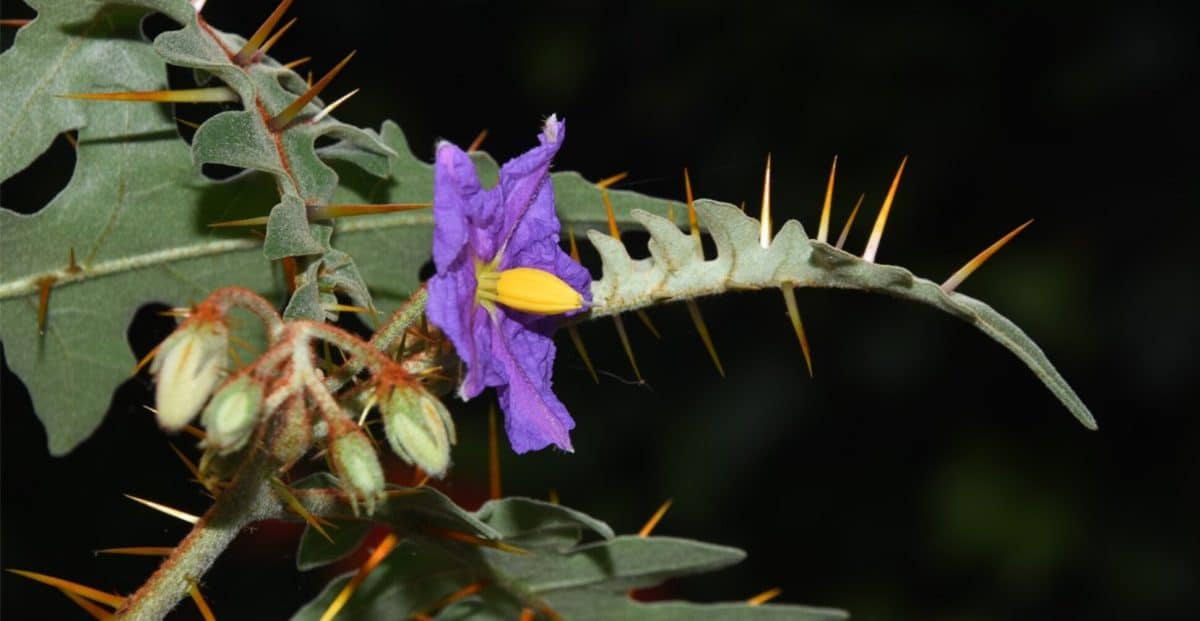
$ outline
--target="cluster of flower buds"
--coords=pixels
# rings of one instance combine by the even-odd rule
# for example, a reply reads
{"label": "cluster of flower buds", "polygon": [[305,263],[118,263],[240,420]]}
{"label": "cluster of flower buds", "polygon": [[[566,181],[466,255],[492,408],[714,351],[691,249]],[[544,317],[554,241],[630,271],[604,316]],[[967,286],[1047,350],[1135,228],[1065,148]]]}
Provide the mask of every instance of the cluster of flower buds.
{"label": "cluster of flower buds", "polygon": [[200,304],[191,314],[159,347],[149,371],[156,376],[156,414],[159,425],[164,429],[172,432],[181,430],[194,419],[211,395],[225,373],[229,335],[225,317],[212,304]]}
{"label": "cluster of flower buds", "polygon": [[450,465],[450,449],[457,441],[454,423],[448,411],[440,400],[416,383],[389,385],[378,406],[384,423],[386,436],[393,450],[406,461],[437,477],[443,476]]}

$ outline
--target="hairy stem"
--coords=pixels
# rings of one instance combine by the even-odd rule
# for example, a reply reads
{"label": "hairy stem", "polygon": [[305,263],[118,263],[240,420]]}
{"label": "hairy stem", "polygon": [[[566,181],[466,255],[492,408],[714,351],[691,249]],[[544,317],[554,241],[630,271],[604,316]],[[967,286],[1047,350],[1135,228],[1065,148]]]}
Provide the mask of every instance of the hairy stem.
{"label": "hairy stem", "polygon": [[156,620],[164,618],[188,593],[193,583],[198,582],[220,555],[247,524],[273,515],[277,502],[271,494],[269,480],[275,466],[264,452],[252,449],[230,484],[218,497],[215,503],[195,525],[192,530],[165,560],[159,568],[126,602],[115,614],[115,620]]}

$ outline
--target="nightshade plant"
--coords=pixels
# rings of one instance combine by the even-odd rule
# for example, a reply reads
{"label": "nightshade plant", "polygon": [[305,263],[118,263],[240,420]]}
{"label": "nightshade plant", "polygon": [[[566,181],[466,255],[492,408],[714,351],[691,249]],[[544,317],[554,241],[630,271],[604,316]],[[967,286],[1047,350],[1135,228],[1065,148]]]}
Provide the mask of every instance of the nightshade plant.
{"label": "nightshade plant", "polygon": [[[31,217],[0,209],[0,332],[11,367],[28,388],[55,455],[83,442],[101,421],[110,392],[135,366],[123,339],[126,323],[139,305],[169,301],[182,322],[146,361],[156,383],[156,416],[163,429],[195,434],[201,454],[193,473],[216,500],[193,528],[138,590],[123,597],[24,569],[12,570],[60,589],[96,618],[160,619],[189,595],[202,605],[198,582],[237,533],[258,520],[287,519],[308,522],[296,556],[301,571],[330,564],[358,548],[372,523],[391,531],[356,574],[333,580],[294,619],[477,618],[481,619],[736,618],[839,619],[846,614],[833,609],[761,604],[765,597],[725,605],[635,601],[629,593],[676,576],[722,568],[743,558],[739,550],[669,537],[616,535],[604,522],[556,504],[517,497],[495,498],[471,512],[429,486],[386,482],[371,432],[380,426],[391,450],[433,477],[449,476],[456,436],[450,392],[467,399],[496,386],[514,450],[571,449],[572,418],[551,391],[552,332],[564,326],[587,361],[573,323],[612,315],[624,341],[620,314],[672,302],[685,303],[704,341],[709,341],[695,298],[746,289],[780,288],[799,339],[805,342],[793,291],[799,287],[838,287],[879,292],[931,305],[969,322],[1018,356],[1086,427],[1095,428],[1093,417],[1034,342],[992,308],[954,289],[1017,231],[1006,236],[941,285],[874,261],[900,176],[898,170],[862,257],[829,243],[830,186],[815,239],[793,220],[775,231],[770,215],[769,169],[759,221],[726,203],[698,200],[679,204],[589,182],[576,173],[548,171],[566,135],[564,122],[550,116],[534,148],[500,168],[483,152],[440,144],[432,167],[412,155],[398,126],[386,121],[378,131],[345,125],[319,97],[349,57],[312,85],[267,53],[288,25],[276,28],[291,1],[284,0],[248,40],[205,23],[200,0],[29,0],[37,14],[0,58],[0,180],[25,168],[61,134],[77,132],[77,163],[69,185]],[[560,245],[560,220],[585,233],[601,257],[603,276],[596,281]],[[190,144],[181,139],[167,104],[204,101],[231,106],[200,123]],[[617,235],[617,223],[642,225],[650,234],[649,258],[632,259]],[[378,325],[368,337],[347,332],[331,322],[344,312],[358,312]],[[153,10],[180,25],[146,42],[138,23]],[[166,65],[194,69],[200,88],[168,89]],[[324,457],[329,469],[300,479],[291,467],[310,457]],[[245,170],[221,183],[199,173],[208,162]],[[438,272],[425,286],[415,276],[431,252]],[[704,258],[701,232],[713,237],[718,256]],[[337,139],[330,147],[314,146],[321,135]]]}

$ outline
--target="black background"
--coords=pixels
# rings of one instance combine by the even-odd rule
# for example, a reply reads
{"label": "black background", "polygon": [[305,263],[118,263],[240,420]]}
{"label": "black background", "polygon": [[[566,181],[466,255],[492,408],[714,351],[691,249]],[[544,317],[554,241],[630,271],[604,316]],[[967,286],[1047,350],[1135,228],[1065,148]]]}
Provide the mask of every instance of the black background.
{"label": "black background", "polygon": [[[506,493],[544,497],[553,487],[563,502],[633,532],[666,497],[675,503],[657,532],[742,547],[750,558],[718,574],[673,582],[668,594],[704,600],[739,599],[778,585],[785,601],[843,607],[860,619],[1185,619],[1200,609],[1195,386],[1198,300],[1194,248],[1197,218],[1197,29],[1183,11],[1144,6],[1007,3],[1005,7],[703,3],[297,3],[289,13],[301,19],[274,50],[281,61],[309,55],[318,76],[353,48],[360,51],[325,99],[362,87],[337,116],[368,127],[395,118],[425,159],[438,137],[466,145],[483,127],[491,130],[485,148],[502,160],[531,146],[541,118],[554,111],[568,119],[569,137],[556,166],[597,178],[628,170],[625,188],[681,199],[681,169],[688,165],[698,194],[758,208],[763,161],[773,153],[776,219],[798,217],[814,233],[830,159],[840,155],[834,231],[860,192],[868,196],[847,248],[859,252],[899,159],[911,156],[878,258],[939,281],[992,241],[1030,217],[1037,222],[960,288],[1006,313],[1040,343],[1101,421],[1099,433],[1084,431],[1019,362],[970,326],[921,306],[857,293],[801,289],[798,297],[812,345],[816,378],[809,380],[777,292],[745,293],[701,302],[729,377],[719,379],[681,306],[654,309],[662,342],[626,318],[649,387],[635,386],[609,321],[583,326],[582,333],[604,375],[596,387],[563,337],[555,387],[576,418],[575,454],[504,455]],[[51,458],[22,385],[4,368],[2,424],[2,566],[46,572],[118,592],[130,592],[155,566],[149,559],[94,556],[92,550],[109,546],[174,544],[186,528],[120,497],[126,491],[199,513],[207,506],[142,408],[149,394],[144,376],[123,385],[100,431],[66,458]],[[293,529],[265,526],[243,537],[206,579],[205,590],[219,618],[285,618],[329,577],[292,570]],[[484,401],[453,405],[462,438],[447,491],[475,503],[486,483]],[[49,154],[4,186],[4,206],[27,211],[42,205],[67,181],[70,149],[59,140]],[[55,591],[5,573],[0,583],[4,618],[83,618]],[[273,5],[211,0],[204,14],[218,28],[250,34]],[[130,335],[140,355],[166,332],[147,310]],[[33,16],[31,8],[5,0],[4,18]],[[197,616],[186,603],[177,618]]]}

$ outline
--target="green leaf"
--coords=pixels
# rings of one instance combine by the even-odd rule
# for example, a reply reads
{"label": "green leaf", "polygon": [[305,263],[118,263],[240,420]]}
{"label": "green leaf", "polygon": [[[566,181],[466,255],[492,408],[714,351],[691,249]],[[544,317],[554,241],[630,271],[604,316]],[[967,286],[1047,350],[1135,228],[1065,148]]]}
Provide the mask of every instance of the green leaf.
{"label": "green leaf", "polygon": [[376,525],[370,521],[336,520],[333,527],[324,527],[333,541],[328,540],[310,525],[306,527],[301,537],[296,554],[297,570],[306,571],[338,561],[350,555],[360,546],[367,535]]}
{"label": "green leaf", "polygon": [[510,497],[486,502],[476,513],[480,520],[497,530],[506,542],[525,549],[547,549],[563,551],[578,544],[585,529],[607,539],[612,539],[615,535],[607,524],[583,513],[569,508],[529,498]]}

